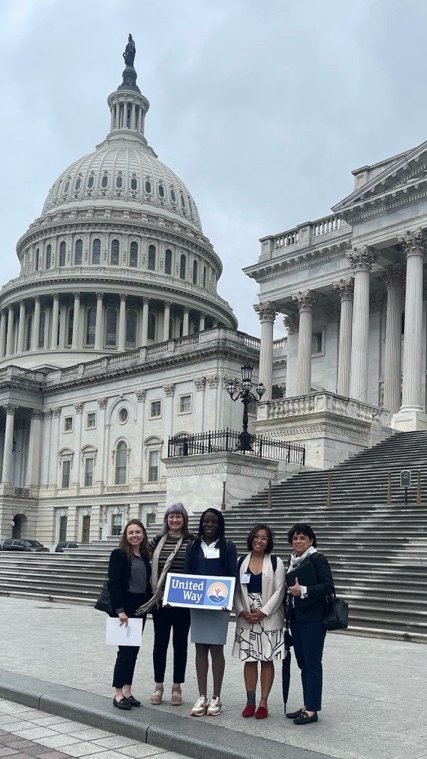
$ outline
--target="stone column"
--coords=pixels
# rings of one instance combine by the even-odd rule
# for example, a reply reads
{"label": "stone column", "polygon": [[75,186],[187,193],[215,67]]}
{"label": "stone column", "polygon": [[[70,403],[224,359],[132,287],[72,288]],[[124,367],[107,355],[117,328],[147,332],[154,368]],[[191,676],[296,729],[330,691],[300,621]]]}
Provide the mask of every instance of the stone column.
{"label": "stone column", "polygon": [[145,298],[143,302],[142,322],[142,326],[141,345],[143,347],[147,345],[148,323],[149,303],[149,299]]}
{"label": "stone column", "polygon": [[273,329],[276,313],[274,306],[271,302],[265,302],[254,306],[254,309],[258,315],[261,325],[260,353],[259,362],[259,381],[263,383],[266,389],[265,394],[262,399],[266,401],[271,400],[272,394],[272,374],[273,352]]}
{"label": "stone column", "polygon": [[43,412],[39,410],[33,410],[31,416],[31,421],[29,445],[29,452],[27,465],[26,482],[26,487],[38,487],[40,483],[40,470],[41,452],[42,430]]}
{"label": "stone column", "polygon": [[14,423],[14,415],[17,407],[12,404],[7,404],[5,407],[6,419],[3,457],[2,480],[2,484],[12,484],[13,472],[13,445]]}
{"label": "stone column", "polygon": [[73,319],[72,346],[72,349],[77,350],[79,346],[79,332],[80,310],[80,293],[75,291],[74,296]]}
{"label": "stone column", "polygon": [[[43,424],[44,436],[44,451],[51,451],[52,422],[53,413],[51,409],[47,409],[44,413],[44,420]],[[48,488],[50,483],[49,474],[49,456],[43,456],[42,465],[43,469],[42,476],[42,485],[44,488]]]}
{"label": "stone column", "polygon": [[402,410],[413,411],[424,410],[424,405],[421,398],[422,374],[422,322],[423,298],[423,258],[425,246],[425,241],[421,229],[413,233],[408,232],[399,241],[406,255],[406,280],[404,342],[403,375]]}
{"label": "stone column", "polygon": [[39,335],[40,323],[40,300],[39,296],[35,296],[35,301],[32,327],[31,346],[32,351],[36,351],[38,348]]}
{"label": "stone column", "polygon": [[119,325],[118,332],[118,351],[125,351],[126,329],[126,301],[127,297],[125,294],[121,294],[120,297]]}
{"label": "stone column", "polygon": [[58,343],[58,334],[59,312],[59,295],[54,293],[53,297],[52,320],[51,331],[50,350],[56,350]]}
{"label": "stone column", "polygon": [[163,328],[163,341],[169,340],[170,314],[171,306],[171,302],[165,301],[164,305]]}
{"label": "stone column", "polygon": [[14,313],[13,306],[9,306],[8,310],[7,331],[6,354],[7,356],[11,355],[13,351],[14,329]]}
{"label": "stone column", "polygon": [[199,321],[199,332],[201,332],[205,330],[205,314],[200,314]]}
{"label": "stone column", "polygon": [[338,291],[340,299],[340,314],[339,337],[338,360],[337,393],[345,397],[349,397],[351,354],[352,334],[353,289],[353,280],[340,280],[340,282],[334,285],[334,290]]}
{"label": "stone column", "polygon": [[95,341],[95,350],[102,350],[103,346],[103,292],[97,292],[96,295],[97,299],[96,316]]}
{"label": "stone column", "polygon": [[183,319],[183,337],[188,336],[189,332],[189,308],[185,306],[184,310]]}
{"label": "stone column", "polygon": [[314,299],[312,291],[308,290],[303,292],[298,292],[297,295],[293,296],[293,300],[297,303],[299,312],[298,348],[297,365],[297,395],[305,395],[311,392],[311,357],[312,335],[312,315],[314,303]]}
{"label": "stone column", "polygon": [[4,357],[6,352],[6,322],[7,318],[5,310],[1,310],[0,325],[0,357]]}
{"label": "stone column", "polygon": [[389,267],[384,274],[383,278],[387,288],[386,334],[385,339],[384,378],[384,407],[394,413],[398,411],[400,407],[401,369],[401,329],[403,272],[402,267]]}
{"label": "stone column", "polygon": [[[60,310],[59,331],[59,335],[58,346],[60,350],[65,350],[66,333],[68,310],[67,300],[62,299],[60,303]],[[73,319],[74,321],[74,314]]]}
{"label": "stone column", "polygon": [[72,484],[77,488],[77,493],[81,483],[80,480],[81,454],[82,423],[83,410],[84,404],[80,402],[73,405],[76,413],[75,420],[75,448],[74,446],[75,453],[73,465],[72,480]]}
{"label": "stone column", "polygon": [[22,353],[24,350],[25,326],[26,312],[25,302],[21,301],[20,306],[19,312],[18,335],[18,345],[17,347],[18,353]]}
{"label": "stone column", "polygon": [[96,458],[94,476],[94,483],[101,493],[103,492],[106,481],[106,473],[104,472],[105,466],[104,462],[108,460],[108,444],[106,432],[106,416],[107,398],[99,398],[98,403],[99,409],[97,421],[97,429],[99,429],[100,433],[98,440],[98,454]]}
{"label": "stone column", "polygon": [[370,272],[375,259],[373,250],[366,246],[360,249],[356,249],[348,255],[348,259],[354,271],[354,289],[352,333],[351,370],[349,396],[363,402],[367,402],[368,374],[368,350],[369,328],[369,298]]}

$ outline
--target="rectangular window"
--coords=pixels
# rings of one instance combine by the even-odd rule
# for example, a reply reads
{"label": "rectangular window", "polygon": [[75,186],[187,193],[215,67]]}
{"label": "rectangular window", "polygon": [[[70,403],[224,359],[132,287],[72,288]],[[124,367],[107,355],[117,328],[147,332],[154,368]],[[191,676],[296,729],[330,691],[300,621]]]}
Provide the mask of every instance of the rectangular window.
{"label": "rectangular window", "polygon": [[64,460],[62,463],[62,488],[69,488],[70,484],[70,479],[71,461],[69,460]]}
{"label": "rectangular window", "polygon": [[88,429],[97,427],[96,426],[96,412],[89,412],[87,415],[87,425],[86,425]]}
{"label": "rectangular window", "polygon": [[67,432],[72,431],[73,427],[73,418],[71,417],[65,417],[64,420],[64,431]]}
{"label": "rectangular window", "polygon": [[179,413],[191,413],[191,404],[192,398],[190,394],[188,395],[184,395],[180,396],[179,401]]}
{"label": "rectangular window", "polygon": [[67,516],[65,515],[61,515],[59,519],[59,533],[58,542],[62,542],[66,541],[67,531]]}
{"label": "rectangular window", "polygon": [[157,517],[156,512],[150,512],[152,513],[147,513],[146,522],[147,527],[154,525],[156,523],[156,519]]}
{"label": "rectangular window", "polygon": [[113,536],[117,536],[121,535],[123,527],[123,515],[121,514],[113,514],[112,516],[111,527],[111,533]]}
{"label": "rectangular window", "polygon": [[150,407],[150,416],[151,418],[160,417],[161,415],[161,401],[159,400],[155,400],[157,401],[152,401]]}
{"label": "rectangular window", "polygon": [[84,479],[84,487],[91,487],[93,484],[94,461],[93,458],[86,458],[85,462]]}
{"label": "rectangular window", "polygon": [[159,477],[159,450],[153,450],[149,452],[149,458],[148,481],[150,482],[154,482],[158,481]]}

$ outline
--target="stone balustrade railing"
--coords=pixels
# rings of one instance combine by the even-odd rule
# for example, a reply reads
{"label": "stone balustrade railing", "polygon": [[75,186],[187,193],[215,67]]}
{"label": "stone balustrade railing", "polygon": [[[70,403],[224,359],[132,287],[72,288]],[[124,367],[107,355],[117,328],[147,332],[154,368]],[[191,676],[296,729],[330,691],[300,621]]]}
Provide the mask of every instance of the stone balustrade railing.
{"label": "stone balustrade railing", "polygon": [[282,251],[288,247],[299,248],[319,244],[319,237],[325,237],[325,241],[336,236],[344,236],[351,232],[351,226],[338,216],[330,215],[312,222],[308,222],[274,236],[262,238],[262,250],[264,253],[268,251],[272,253],[276,251],[284,252]]}
{"label": "stone balustrade railing", "polygon": [[390,426],[391,415],[388,411],[369,404],[364,403],[328,392],[319,392],[305,395],[286,398],[267,402],[260,407],[260,419],[267,420],[290,418],[298,416],[308,416],[320,413],[329,413],[369,423],[377,422],[385,426]]}
{"label": "stone balustrade railing", "polygon": [[287,348],[287,337],[282,337],[284,338],[278,339],[273,341],[273,352],[286,352]]}

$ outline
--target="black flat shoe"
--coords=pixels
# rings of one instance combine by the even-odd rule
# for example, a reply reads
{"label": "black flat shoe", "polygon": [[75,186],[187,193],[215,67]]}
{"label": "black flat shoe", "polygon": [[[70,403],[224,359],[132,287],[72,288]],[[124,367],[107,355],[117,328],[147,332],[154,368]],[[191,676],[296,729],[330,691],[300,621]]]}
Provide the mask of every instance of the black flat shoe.
{"label": "black flat shoe", "polygon": [[298,717],[293,720],[293,723],[297,725],[302,725],[317,722],[318,720],[318,716],[317,712],[310,716],[306,713],[308,712],[303,711]]}
{"label": "black flat shoe", "polygon": [[139,707],[141,706],[141,702],[135,698],[134,697],[133,695],[129,695],[131,696],[126,696],[124,697],[127,702],[133,707]]}
{"label": "black flat shoe", "polygon": [[303,709],[301,708],[295,711],[296,712],[285,713],[285,716],[289,719],[294,719],[298,717],[303,714]]}
{"label": "black flat shoe", "polygon": [[131,710],[132,708],[132,704],[124,697],[118,701],[114,698],[113,699],[113,703],[114,707],[115,707],[122,710]]}

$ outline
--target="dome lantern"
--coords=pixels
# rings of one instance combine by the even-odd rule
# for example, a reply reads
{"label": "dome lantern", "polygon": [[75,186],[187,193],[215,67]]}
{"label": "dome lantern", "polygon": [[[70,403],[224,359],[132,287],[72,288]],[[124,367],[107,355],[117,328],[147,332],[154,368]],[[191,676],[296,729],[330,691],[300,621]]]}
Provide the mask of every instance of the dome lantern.
{"label": "dome lantern", "polygon": [[122,75],[122,83],[115,92],[110,94],[107,101],[111,112],[110,132],[107,136],[107,140],[129,138],[138,139],[147,145],[144,133],[145,116],[149,108],[149,101],[141,93],[136,83],[137,73],[134,67],[134,60],[136,52],[135,43],[130,33],[123,57],[126,65]]}

